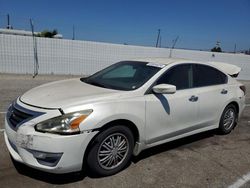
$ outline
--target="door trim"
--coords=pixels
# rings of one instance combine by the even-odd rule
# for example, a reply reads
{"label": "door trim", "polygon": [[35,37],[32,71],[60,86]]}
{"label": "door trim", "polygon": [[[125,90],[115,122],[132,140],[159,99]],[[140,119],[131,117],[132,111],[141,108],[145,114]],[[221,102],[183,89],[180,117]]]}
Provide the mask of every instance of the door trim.
{"label": "door trim", "polygon": [[173,132],[169,133],[168,134],[153,138],[146,141],[146,144],[152,144],[156,142],[172,138],[178,136],[179,136],[186,133],[194,131],[200,129],[211,126],[212,125],[204,124],[201,124],[197,125],[183,129]]}

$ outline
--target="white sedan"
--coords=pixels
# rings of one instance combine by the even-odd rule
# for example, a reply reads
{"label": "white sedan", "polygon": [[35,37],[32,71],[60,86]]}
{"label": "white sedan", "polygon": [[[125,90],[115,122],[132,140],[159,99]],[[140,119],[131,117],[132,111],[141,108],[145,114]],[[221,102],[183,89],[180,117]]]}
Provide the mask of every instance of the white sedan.
{"label": "white sedan", "polygon": [[9,107],[5,120],[5,142],[12,157],[16,160],[34,168],[53,173],[62,173],[80,171],[85,163],[90,172],[103,176],[112,175],[123,169],[129,162],[132,155],[137,155],[144,149],[184,137],[216,128],[222,134],[230,133],[235,126],[245,106],[245,86],[235,79],[240,71],[239,67],[223,63],[209,62],[198,62],[180,59],[166,59],[152,58],[147,59],[124,61],[115,64],[87,78],[73,79],[49,83],[30,90],[15,100]]}

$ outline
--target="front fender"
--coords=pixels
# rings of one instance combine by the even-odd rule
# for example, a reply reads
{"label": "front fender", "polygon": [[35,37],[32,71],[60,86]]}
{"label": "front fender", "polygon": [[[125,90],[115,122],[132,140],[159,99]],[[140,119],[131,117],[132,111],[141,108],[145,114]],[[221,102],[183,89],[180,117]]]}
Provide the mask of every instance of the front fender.
{"label": "front fender", "polygon": [[80,128],[81,131],[87,131],[100,128],[107,124],[108,123],[117,120],[127,120],[132,122],[137,128],[139,132],[140,136],[140,140],[144,139],[145,137],[145,132],[144,134],[145,126],[145,101],[143,97],[136,97],[132,99],[128,99],[120,101],[116,101],[104,103],[92,104],[93,110],[93,112],[81,123]]}

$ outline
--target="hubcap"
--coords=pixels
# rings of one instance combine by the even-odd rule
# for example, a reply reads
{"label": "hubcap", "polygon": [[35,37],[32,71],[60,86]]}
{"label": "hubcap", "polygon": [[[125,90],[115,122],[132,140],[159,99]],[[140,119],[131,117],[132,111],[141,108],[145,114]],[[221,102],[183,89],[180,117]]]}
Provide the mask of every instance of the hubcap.
{"label": "hubcap", "polygon": [[235,114],[234,110],[230,108],[230,109],[227,110],[224,116],[223,123],[224,128],[227,130],[231,129],[234,124],[235,120]]}
{"label": "hubcap", "polygon": [[127,138],[124,134],[120,133],[114,133],[106,138],[101,144],[98,151],[98,162],[101,167],[107,170],[110,170],[115,168],[119,166],[125,159],[128,153],[129,149],[129,143]]}

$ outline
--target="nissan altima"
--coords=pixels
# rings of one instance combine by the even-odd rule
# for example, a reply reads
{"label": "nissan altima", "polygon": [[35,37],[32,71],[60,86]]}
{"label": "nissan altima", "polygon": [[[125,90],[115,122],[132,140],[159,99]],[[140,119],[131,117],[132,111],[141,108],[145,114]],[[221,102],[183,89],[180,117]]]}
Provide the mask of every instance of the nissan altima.
{"label": "nissan altima", "polygon": [[240,68],[234,65],[216,62],[199,62],[182,59],[162,58],[141,59],[122,61],[112,65],[86,78],[72,79],[54,82],[39,86],[28,91],[16,99],[9,107],[5,120],[5,141],[8,149],[13,159],[34,168],[53,173],[64,173],[82,170],[83,164],[86,164],[87,170],[101,176],[112,175],[122,170],[129,162],[132,155],[137,155],[143,150],[164,143],[209,130],[216,129],[222,134],[229,134],[236,125],[245,106],[246,87],[235,79],[240,72]]}

